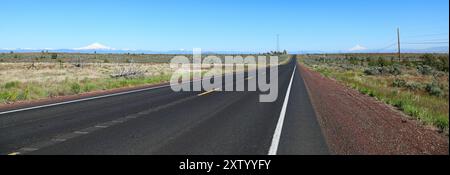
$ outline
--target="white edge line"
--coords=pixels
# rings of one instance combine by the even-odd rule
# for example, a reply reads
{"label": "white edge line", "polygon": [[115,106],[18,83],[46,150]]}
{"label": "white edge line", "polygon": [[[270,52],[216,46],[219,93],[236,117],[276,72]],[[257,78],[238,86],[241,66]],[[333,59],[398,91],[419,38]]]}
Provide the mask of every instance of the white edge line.
{"label": "white edge line", "polygon": [[56,103],[38,106],[31,107],[13,110],[8,111],[0,112],[0,115],[18,112],[26,111],[30,110],[43,108],[56,106],[63,105],[67,104],[80,102],[87,101],[104,98],[115,96],[123,95],[128,94],[145,91],[149,90],[158,89],[166,87],[168,87],[171,85],[165,85],[161,86],[153,87],[141,89],[129,91],[117,93],[105,95],[92,97],[74,100]]}
{"label": "white edge line", "polygon": [[290,81],[286,94],[283,104],[280,114],[278,122],[276,127],[275,132],[273,136],[271,145],[269,150],[268,155],[276,155],[278,150],[278,147],[280,139],[284,121],[285,116],[288,102],[289,100],[290,92],[294,76],[295,75],[296,65],[295,65]]}
{"label": "white edge line", "polygon": [[[13,113],[31,110],[43,108],[56,106],[74,103],[80,102],[87,101],[104,98],[122,95],[128,94],[145,91],[150,90],[158,89],[168,87],[171,85],[169,84],[170,85],[166,85],[160,86],[147,88],[134,90],[130,91],[123,92],[105,95],[98,96],[80,99],[62,102],[44,105],[37,106],[19,109],[6,111],[0,112],[0,115]],[[197,82],[203,80],[196,80],[185,83],[181,83],[184,84]]]}

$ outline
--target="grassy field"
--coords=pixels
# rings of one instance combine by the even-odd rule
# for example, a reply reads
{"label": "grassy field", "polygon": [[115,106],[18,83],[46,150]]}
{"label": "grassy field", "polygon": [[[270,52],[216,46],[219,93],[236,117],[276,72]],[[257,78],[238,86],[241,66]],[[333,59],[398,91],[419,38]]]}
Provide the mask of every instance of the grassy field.
{"label": "grassy field", "polygon": [[[192,60],[193,54],[187,54],[184,55],[180,54],[127,54],[129,53],[121,54],[102,54],[70,53],[51,53],[44,52],[22,53],[0,53],[0,63],[3,62],[54,62],[73,63],[73,64],[80,63],[169,63],[171,59],[175,56],[185,56]],[[202,54],[202,57],[213,55],[217,56],[223,60],[224,56],[215,54]],[[256,56],[258,55],[242,54],[238,55],[244,57],[249,56]],[[280,60],[285,59],[285,57],[280,57]],[[230,54],[231,57],[236,55]]]}
{"label": "grassy field", "polygon": [[[99,64],[91,63],[83,65],[83,67],[77,67],[71,64],[65,64],[61,65],[57,63],[35,63],[33,67],[28,63],[0,63],[0,103],[6,103],[18,101],[38,99],[59,96],[70,95],[99,90],[104,90],[123,87],[127,87],[145,84],[151,84],[163,82],[169,80],[172,71],[167,63],[161,64],[133,64],[135,65],[109,63]],[[114,78],[110,76],[125,69],[131,69],[131,67],[142,72],[141,75],[132,78],[124,77]]]}
{"label": "grassy field", "polygon": [[369,95],[379,100],[396,107],[404,113],[417,119],[425,124],[435,126],[448,134],[449,124],[449,61],[448,54],[405,54],[400,60],[393,54],[331,54],[329,55],[300,55],[297,57],[301,63],[327,77],[332,78],[350,87],[358,90],[362,93]]}
{"label": "grassy field", "polygon": [[[33,53],[0,53],[0,62],[57,62],[62,61],[66,63],[76,63],[80,62],[89,63],[128,63],[132,62],[139,63],[167,63],[176,55],[164,54],[102,54],[70,53],[50,53],[42,52],[44,53],[35,52]],[[184,55],[190,58],[193,56],[191,55]]]}
{"label": "grassy field", "polygon": [[[170,68],[169,61],[176,55],[114,54],[84,54],[58,53],[57,56],[52,58],[52,53],[4,53],[0,55],[0,103],[11,103],[19,101],[42,99],[59,96],[72,95],[88,92],[143,85],[156,84],[169,81],[174,70]],[[280,58],[280,62],[286,62],[288,56],[283,54]],[[209,70],[207,69],[198,70],[203,73]],[[189,58],[193,56],[185,55]]]}

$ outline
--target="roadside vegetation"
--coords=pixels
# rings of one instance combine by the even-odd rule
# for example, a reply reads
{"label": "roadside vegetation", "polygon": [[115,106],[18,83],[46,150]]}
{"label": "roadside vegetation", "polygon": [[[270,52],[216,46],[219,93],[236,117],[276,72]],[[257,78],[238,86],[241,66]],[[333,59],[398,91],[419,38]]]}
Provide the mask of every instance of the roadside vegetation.
{"label": "roadside vegetation", "polygon": [[[84,53],[54,53],[47,51],[41,51],[43,52],[25,53],[17,53],[13,52],[7,53],[0,53],[0,62],[12,62],[19,63],[28,62],[53,63],[58,62],[78,64],[87,63],[156,63],[170,63],[170,60],[175,56],[185,56],[190,59],[192,59],[192,54],[139,54],[135,53],[113,54]],[[254,55],[248,54],[225,54],[233,56],[238,55],[243,57],[250,56],[264,55],[265,56],[275,55],[280,57],[280,60],[286,59],[287,51],[280,52],[272,51],[271,52],[258,54]],[[223,60],[223,55],[217,54],[202,54],[202,57],[213,55],[217,56]]]}
{"label": "roadside vegetation", "polygon": [[[42,99],[60,96],[73,95],[95,91],[162,83],[169,81],[174,70],[170,68],[169,61],[176,55],[138,54],[90,54],[68,53],[49,53],[45,52],[37,53],[12,53],[0,53],[0,104],[5,104],[23,101]],[[280,63],[285,63],[288,59],[288,55],[280,55]],[[198,71],[205,73],[208,69],[206,68]],[[184,55],[190,59],[193,55]]]}
{"label": "roadside vegetation", "polygon": [[44,98],[84,93],[93,91],[135,86],[147,84],[154,84],[168,81],[171,75],[171,70],[168,64],[94,64],[90,63],[80,67],[70,64],[63,64],[62,67],[57,63],[35,63],[32,65],[29,63],[0,63],[0,103],[9,103],[19,101],[40,99]]}
{"label": "roadside vegetation", "polygon": [[297,57],[301,63],[327,77],[335,79],[344,84],[361,92],[393,106],[427,125],[432,125],[438,128],[442,132],[448,134],[449,126],[449,58],[448,54],[407,54],[400,59],[393,54],[333,54],[329,55],[300,55]]}

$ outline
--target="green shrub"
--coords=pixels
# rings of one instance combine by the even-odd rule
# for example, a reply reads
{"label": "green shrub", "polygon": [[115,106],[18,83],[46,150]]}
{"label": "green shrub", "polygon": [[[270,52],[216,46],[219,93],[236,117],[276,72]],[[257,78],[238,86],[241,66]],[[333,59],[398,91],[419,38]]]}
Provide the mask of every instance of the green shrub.
{"label": "green shrub", "polygon": [[51,59],[57,59],[58,55],[57,53],[52,53],[51,55]]}
{"label": "green shrub", "polygon": [[401,75],[402,72],[401,71],[399,67],[400,66],[394,65],[390,65],[392,66],[375,67],[370,67],[364,70],[364,73],[367,75]]}
{"label": "green shrub", "polygon": [[372,67],[379,66],[378,62],[371,58],[367,58],[368,60],[368,66]]}
{"label": "green shrub", "polygon": [[381,71],[379,67],[370,67],[364,70],[364,74],[369,75],[380,75],[381,73]]}
{"label": "green shrub", "polygon": [[98,86],[92,83],[86,83],[88,84],[84,84],[82,90],[83,88],[83,92],[89,92],[96,89],[97,87]]}
{"label": "green shrub", "polygon": [[392,65],[388,67],[388,73],[394,75],[401,75],[402,73],[400,68],[399,65]]}
{"label": "green shrub", "polygon": [[411,83],[406,83],[405,86],[408,90],[415,91],[421,90],[423,88],[422,84],[413,82]]}
{"label": "green shrub", "polygon": [[345,64],[343,65],[339,65],[339,67],[347,71],[354,70],[354,66],[353,65],[349,65]]}
{"label": "green shrub", "polygon": [[0,99],[1,101],[5,101],[6,102],[7,101],[9,97],[9,93],[5,91],[0,91]]}
{"label": "green shrub", "polygon": [[387,66],[391,66],[392,64],[393,63],[387,60],[382,57],[379,57],[378,60],[377,65],[378,63],[378,66],[382,67]]}
{"label": "green shrub", "polygon": [[449,68],[449,60],[448,56],[442,56],[444,55],[436,56],[435,56],[431,54],[425,54],[420,57],[422,60],[423,64],[434,68],[440,71],[443,71],[448,72]]}
{"label": "green shrub", "polygon": [[351,56],[349,60],[350,64],[354,65],[358,65],[359,63],[359,59],[356,57],[352,56],[352,58]]}
{"label": "green shrub", "polygon": [[427,84],[425,90],[426,88],[426,90],[429,94],[434,96],[441,97],[444,93],[444,91],[440,88],[438,84],[433,82],[434,83]]}
{"label": "green shrub", "polygon": [[373,92],[368,88],[364,87],[360,87],[359,90],[362,94],[367,94],[365,95],[373,96]]}
{"label": "green shrub", "polygon": [[79,94],[81,92],[81,88],[80,84],[76,83],[72,83],[70,87],[71,88],[71,92],[75,94]]}
{"label": "green shrub", "polygon": [[20,94],[16,91],[3,91],[5,92],[0,92],[0,99],[2,99],[2,101],[15,101],[19,98],[17,98],[19,95]]}
{"label": "green shrub", "polygon": [[14,82],[9,82],[4,85],[4,88],[7,89],[18,88],[20,84],[20,82],[16,81],[12,81]]}
{"label": "green shrub", "polygon": [[417,65],[417,70],[420,74],[425,75],[429,75],[433,74],[433,68],[431,66],[425,65],[419,65],[418,67]]}
{"label": "green shrub", "polygon": [[26,100],[30,99],[30,90],[27,86],[27,88],[19,93],[18,92],[17,100]]}
{"label": "green shrub", "polygon": [[439,129],[444,130],[449,127],[448,119],[447,117],[447,120],[445,116],[440,116],[436,117],[433,121],[433,124],[439,128]]}
{"label": "green shrub", "polygon": [[416,91],[422,89],[422,84],[414,82],[407,82],[404,80],[400,79],[396,79],[392,82],[392,86],[395,87],[401,88],[405,88],[412,91]]}
{"label": "green shrub", "polygon": [[421,111],[416,107],[412,105],[408,104],[403,104],[402,106],[402,110],[406,113],[412,116],[416,117],[420,117],[421,113]]}
{"label": "green shrub", "polygon": [[434,57],[432,54],[425,54],[421,56],[420,57],[420,58],[425,65],[433,65],[434,63],[435,58]]}
{"label": "green shrub", "polygon": [[447,56],[439,56],[438,59],[439,59],[441,63],[440,66],[441,66],[439,70],[446,72],[449,72],[449,57]]}
{"label": "green shrub", "polygon": [[392,84],[393,87],[405,87],[407,83],[405,80],[399,79],[395,79]]}

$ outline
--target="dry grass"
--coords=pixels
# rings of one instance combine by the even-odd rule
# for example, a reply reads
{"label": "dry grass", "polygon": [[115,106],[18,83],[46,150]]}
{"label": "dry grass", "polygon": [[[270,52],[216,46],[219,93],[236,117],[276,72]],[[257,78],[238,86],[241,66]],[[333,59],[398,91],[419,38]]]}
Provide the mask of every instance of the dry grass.
{"label": "dry grass", "polygon": [[[94,63],[84,64],[81,68],[71,64],[47,63],[0,63],[0,103],[8,103],[18,101],[39,99],[57,96],[70,95],[98,90],[102,90],[146,84],[160,83],[169,80],[172,71],[167,63],[157,64],[130,64]],[[111,75],[122,67],[128,67],[131,66],[138,66],[143,72],[143,76],[131,79],[123,78],[111,78]]]}
{"label": "dry grass", "polygon": [[[110,63],[97,62],[87,63],[83,63],[80,67],[74,63],[71,63],[66,60],[67,62],[62,61],[58,62],[44,62],[34,63],[29,61],[19,62],[0,62],[0,103],[12,103],[18,101],[41,99],[58,96],[71,95],[100,90],[104,90],[125,87],[130,87],[140,85],[155,84],[169,81],[171,76],[176,71],[170,68],[169,63],[126,63],[122,62]],[[116,76],[124,70],[138,70],[138,76],[128,77]],[[215,74],[229,73],[235,71],[244,71],[245,67],[237,66],[235,70],[225,69],[225,71],[219,69]],[[192,70],[195,72],[204,73],[211,68],[202,68],[197,70]],[[280,61],[287,61],[288,55],[281,56]],[[178,73],[187,73],[189,69]],[[27,59],[26,54],[23,54],[23,59]],[[259,68],[262,65],[252,65]],[[106,57],[107,55],[101,55]]]}
{"label": "dry grass", "polygon": [[[35,68],[30,68],[31,63],[0,63],[0,84],[4,84],[8,82],[16,81],[26,83],[26,82],[49,83],[57,83],[70,79],[80,80],[85,79],[93,79],[108,78],[115,71],[121,67],[132,65],[124,63],[122,64],[107,63],[95,64],[97,63],[84,64],[83,67],[77,67],[71,64],[64,64],[61,68],[59,64],[51,63],[35,63]],[[169,73],[172,71],[169,66],[169,64],[139,64],[140,67],[145,70],[145,76],[153,76],[162,73]]]}

